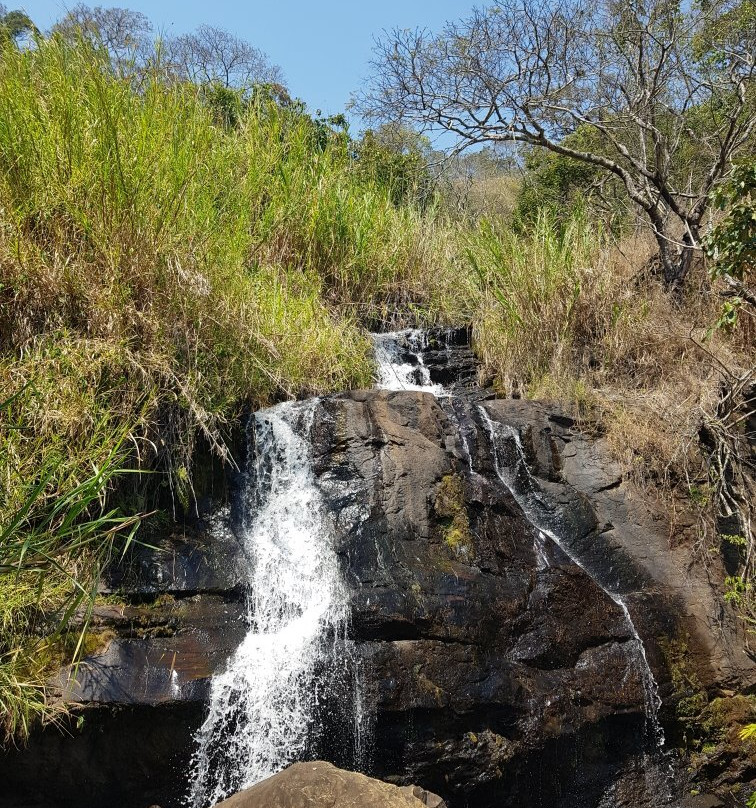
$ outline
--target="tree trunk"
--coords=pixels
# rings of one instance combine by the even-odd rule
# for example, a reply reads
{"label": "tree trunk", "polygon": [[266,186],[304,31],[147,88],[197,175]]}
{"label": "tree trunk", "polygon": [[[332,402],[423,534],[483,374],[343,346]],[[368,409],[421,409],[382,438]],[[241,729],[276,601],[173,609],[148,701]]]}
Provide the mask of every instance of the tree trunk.
{"label": "tree trunk", "polygon": [[656,238],[659,249],[659,256],[665,284],[668,289],[675,291],[681,290],[693,264],[696,251],[700,248],[688,232],[684,234],[681,244],[675,245],[670,238],[657,230]]}

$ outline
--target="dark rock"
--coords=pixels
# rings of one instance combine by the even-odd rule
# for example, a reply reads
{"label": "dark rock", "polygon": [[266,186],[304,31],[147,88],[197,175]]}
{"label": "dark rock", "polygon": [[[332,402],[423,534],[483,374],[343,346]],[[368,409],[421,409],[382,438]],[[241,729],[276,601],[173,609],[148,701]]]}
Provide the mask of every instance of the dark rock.
{"label": "dark rock", "polygon": [[681,808],[724,808],[724,803],[718,796],[711,794],[699,794],[691,796],[684,800]]}
{"label": "dark rock", "polygon": [[150,537],[143,543],[135,543],[123,562],[112,566],[107,571],[100,590],[104,594],[118,593],[138,598],[160,594],[178,594],[183,596],[205,592],[221,593],[239,589],[243,583],[244,553],[233,526],[230,508],[224,507],[173,530],[165,537]]}
{"label": "dark rock", "polygon": [[[528,460],[538,481],[554,500],[563,500],[560,517],[566,524],[586,526],[562,532],[583,563],[599,581],[626,593],[658,679],[668,679],[663,654],[656,640],[665,635],[686,637],[693,665],[704,687],[711,691],[727,688],[742,692],[756,688],[756,666],[744,650],[743,631],[732,610],[722,608],[722,600],[714,582],[725,575],[716,555],[699,567],[693,564],[689,545],[669,536],[669,517],[646,495],[635,488],[612,457],[604,439],[584,436],[544,403],[504,400],[485,403],[492,417],[513,426],[522,437],[523,444],[530,447]],[[581,503],[589,503],[596,527],[588,529]],[[555,446],[560,459],[554,457]]]}
{"label": "dark rock", "polygon": [[118,627],[119,634],[102,650],[83,661],[74,677],[70,671],[62,671],[58,683],[65,701],[121,705],[133,704],[154,705],[173,702],[206,700],[210,677],[240,643],[246,631],[244,611],[240,602],[213,595],[206,595],[171,602],[151,608],[144,606],[105,610],[100,607],[95,616],[97,623]]}
{"label": "dark rock", "polygon": [[353,624],[374,688],[376,717],[375,772],[391,781],[428,783],[452,798],[476,801],[476,794],[527,770],[529,754],[554,738],[574,736],[616,715],[643,716],[644,696],[632,639],[622,609],[548,539],[541,544],[550,565],[542,565],[535,548],[541,540],[493,469],[490,457],[476,456],[486,439],[473,407],[463,403],[446,410],[428,393],[372,393],[348,394],[324,400],[314,437],[320,486],[332,504],[340,550],[353,585]]}
{"label": "dark rock", "polygon": [[[671,696],[671,676],[658,638],[686,634],[701,681],[737,690],[756,682],[754,668],[738,649],[736,628],[721,613],[707,581],[692,571],[685,553],[670,549],[664,521],[633,491],[600,443],[577,434],[570,420],[535,402],[486,402],[487,416],[512,430],[500,456],[492,450],[488,422],[471,397],[438,401],[427,393],[362,391],[321,399],[312,432],[315,473],[328,504],[337,547],[352,594],[352,632],[362,659],[373,728],[371,773],[397,784],[419,783],[443,795],[452,806],[551,805],[566,808],[656,803],[634,766],[644,751],[646,706],[637,645],[622,608],[604,590],[622,593],[646,646],[649,661],[665,696]],[[84,661],[76,685],[61,679],[65,697],[89,704],[84,731],[64,744],[50,728],[35,739],[27,753],[8,753],[0,762],[0,772],[15,799],[0,805],[101,806],[116,801],[125,808],[142,808],[153,798],[168,808],[179,805],[191,735],[200,722],[209,677],[226,659],[245,632],[241,572],[244,562],[233,512],[226,512],[164,541],[162,555],[143,549],[111,576],[110,587],[120,586],[129,603],[98,609],[97,620],[116,635],[108,647]],[[502,460],[512,463],[513,484],[562,542],[564,550],[535,526],[495,471]],[[131,748],[134,766],[120,781],[102,745]],[[324,726],[322,753],[337,761],[338,732]],[[80,800],[87,754],[95,767],[89,802]],[[152,721],[183,714],[182,726],[168,720],[158,735]],[[448,348],[438,346],[424,362],[439,364]],[[58,777],[52,759],[78,775]],[[533,475],[516,464],[522,450]]]}

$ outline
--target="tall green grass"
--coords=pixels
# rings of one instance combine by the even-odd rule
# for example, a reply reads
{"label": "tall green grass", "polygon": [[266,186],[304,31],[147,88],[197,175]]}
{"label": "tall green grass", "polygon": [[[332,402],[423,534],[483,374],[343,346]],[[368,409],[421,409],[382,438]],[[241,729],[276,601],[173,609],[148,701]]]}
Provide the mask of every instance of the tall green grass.
{"label": "tall green grass", "polygon": [[570,364],[576,352],[581,351],[596,335],[592,334],[604,312],[599,311],[595,320],[590,317],[590,301],[600,301],[610,277],[599,265],[599,254],[605,243],[600,229],[578,209],[562,226],[546,211],[541,212],[531,232],[524,235],[508,227],[484,220],[464,238],[464,253],[477,283],[479,294],[475,326],[476,345],[485,362],[498,376],[501,389],[527,391],[548,374],[556,372]]}
{"label": "tall green grass", "polygon": [[[0,530],[0,720],[0,735],[7,740],[26,737],[36,720],[54,718],[59,708],[48,704],[44,679],[53,660],[65,661],[59,650],[68,648],[70,659],[77,660],[83,648],[101,573],[115,554],[126,552],[144,514],[126,515],[106,505],[109,485],[115,476],[124,472],[120,465],[125,456],[122,441],[117,441],[101,467],[93,466],[90,475],[81,480],[71,477],[53,482],[65,457],[45,452],[47,465],[32,479],[12,480],[5,494],[21,492],[22,501],[13,511],[8,507],[7,496],[3,498],[5,520]],[[78,636],[71,645],[67,631],[74,617],[79,627]],[[3,402],[1,410],[11,402]]]}
{"label": "tall green grass", "polygon": [[260,93],[249,101],[235,126],[219,120],[203,88],[169,81],[157,71],[136,85],[117,76],[104,53],[84,42],[72,46],[52,37],[27,50],[5,49],[0,60],[0,403],[0,589],[37,593],[31,602],[0,596],[0,694],[6,731],[24,733],[35,715],[44,714],[44,666],[38,665],[40,639],[54,629],[42,615],[54,612],[62,625],[90,601],[98,572],[135,514],[128,470],[148,469],[157,473],[140,483],[155,488],[167,480],[178,504],[191,508],[191,459],[198,439],[226,457],[225,436],[242,410],[287,398],[371,384],[372,359],[363,324],[387,319],[397,310],[435,320],[447,312],[446,276],[433,264],[449,244],[432,214],[393,204],[391,189],[356,170],[347,139],[329,132],[295,106],[280,107]]}

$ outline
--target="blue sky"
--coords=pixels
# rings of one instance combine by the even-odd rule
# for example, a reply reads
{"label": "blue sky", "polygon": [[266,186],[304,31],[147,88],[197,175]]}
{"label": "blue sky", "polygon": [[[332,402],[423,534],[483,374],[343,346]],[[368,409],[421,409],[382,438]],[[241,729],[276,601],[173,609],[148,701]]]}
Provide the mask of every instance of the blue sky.
{"label": "blue sky", "polygon": [[[89,0],[88,5],[119,6],[141,11],[149,17],[156,29],[171,34],[187,33],[203,22],[228,29],[266,52],[271,61],[281,66],[292,94],[304,100],[312,111],[320,109],[324,115],[343,111],[351,93],[358,89],[368,72],[373,40],[384,29],[423,26],[436,30],[447,20],[465,16],[477,3],[460,0],[357,0],[350,2],[291,0],[247,0],[165,0],[161,2]],[[77,0],[3,0],[8,8],[23,7],[40,29],[47,30]]]}

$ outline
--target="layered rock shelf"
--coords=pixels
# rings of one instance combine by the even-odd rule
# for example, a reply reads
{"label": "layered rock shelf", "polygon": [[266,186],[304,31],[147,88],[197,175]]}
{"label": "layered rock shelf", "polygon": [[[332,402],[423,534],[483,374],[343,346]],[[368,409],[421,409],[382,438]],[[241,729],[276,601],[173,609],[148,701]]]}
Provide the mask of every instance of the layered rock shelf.
{"label": "layered rock shelf", "polygon": [[[314,478],[324,499],[330,531],[349,594],[349,638],[357,652],[366,738],[359,758],[349,742],[343,693],[323,693],[310,754],[398,785],[418,784],[446,800],[450,808],[516,806],[693,805],[670,756],[664,762],[666,785],[650,788],[641,764],[648,755],[649,700],[637,637],[663,703],[658,718],[671,727],[675,694],[666,646],[683,636],[695,674],[708,691],[756,687],[753,665],[741,649],[736,625],[720,610],[707,579],[690,567],[686,551],[671,548],[665,520],[625,479],[600,439],[586,437],[558,410],[536,402],[495,400],[474,382],[474,363],[463,331],[443,345],[428,338],[423,349],[432,382],[462,395],[438,397],[422,390],[368,390],[326,397],[317,401],[309,434]],[[203,719],[211,675],[222,668],[247,631],[242,531],[243,475],[231,476],[229,502],[215,502],[202,517],[163,535],[159,550],[141,546],[104,581],[93,630],[101,644],[81,665],[74,681],[64,670],[57,681],[61,699],[82,705],[61,731],[51,726],[33,737],[28,749],[7,752],[0,760],[0,806],[148,807],[177,808],[183,802],[194,735]],[[544,531],[498,472],[490,424],[507,427],[527,462],[528,485],[553,530]],[[240,468],[251,445],[235,447]]]}

